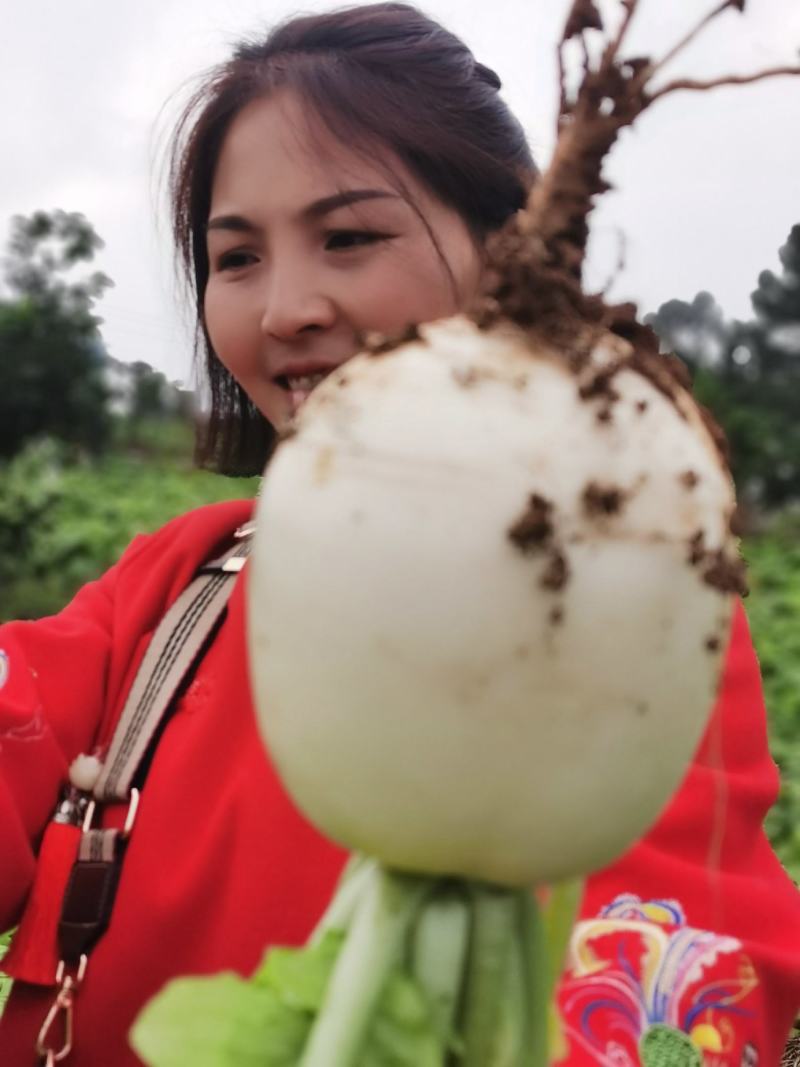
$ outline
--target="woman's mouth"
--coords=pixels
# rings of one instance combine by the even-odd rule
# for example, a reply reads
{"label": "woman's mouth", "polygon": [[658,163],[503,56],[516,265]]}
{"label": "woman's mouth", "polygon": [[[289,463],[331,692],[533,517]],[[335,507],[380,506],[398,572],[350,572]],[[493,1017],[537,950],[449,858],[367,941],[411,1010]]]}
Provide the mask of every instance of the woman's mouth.
{"label": "woman's mouth", "polygon": [[329,372],[324,371],[300,376],[287,376],[288,387],[291,392],[300,391],[304,391],[309,392],[325,378]]}
{"label": "woman's mouth", "polygon": [[278,385],[289,394],[291,413],[293,417],[313,390],[331,371],[331,369],[302,375],[279,375],[275,380]]}

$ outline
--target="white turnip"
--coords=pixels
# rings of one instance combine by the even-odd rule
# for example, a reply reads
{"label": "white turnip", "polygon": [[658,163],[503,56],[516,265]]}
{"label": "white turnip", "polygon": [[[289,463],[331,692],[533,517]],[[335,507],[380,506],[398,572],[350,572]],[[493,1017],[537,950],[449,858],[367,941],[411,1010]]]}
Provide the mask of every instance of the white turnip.
{"label": "white turnip", "polygon": [[736,550],[730,524],[735,499],[729,474],[689,394],[675,382],[670,396],[632,366],[632,344],[612,335],[601,339],[579,370],[529,332],[508,325],[482,330],[465,317],[422,327],[421,338],[379,356],[362,355],[320,385],[301,412],[296,434],[280,448],[267,473],[260,500],[250,583],[253,680],[265,738],[290,791],[316,824],[335,839],[398,869],[522,886],[584,874],[608,862],[646,829],[680,781],[710,710],[730,616],[732,586],[711,570],[722,559],[728,580],[736,575]]}

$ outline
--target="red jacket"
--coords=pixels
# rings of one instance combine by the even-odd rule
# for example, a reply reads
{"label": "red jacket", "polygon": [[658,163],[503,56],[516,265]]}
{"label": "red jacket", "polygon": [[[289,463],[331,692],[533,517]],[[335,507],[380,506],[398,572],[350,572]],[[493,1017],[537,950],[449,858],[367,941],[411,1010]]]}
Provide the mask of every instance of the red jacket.
{"label": "red jacket", "polygon": [[[663,1058],[663,1041],[703,1049],[706,1065],[777,1064],[800,998],[800,898],[767,843],[761,823],[777,792],[777,771],[768,753],[759,674],[742,610],[735,619],[720,698],[709,730],[679,792],[652,831],[612,867],[590,878],[559,995],[566,1022],[566,1064],[632,1064],[660,1060],[677,1066],[693,1059]],[[246,672],[243,587],[246,569],[232,594],[227,617],[159,743],[125,860],[111,925],[92,953],[76,1006],[76,1043],[68,1067],[130,1067],[139,1062],[126,1045],[126,1032],[142,1005],[174,975],[253,970],[268,943],[302,943],[330,895],[346,855],[307,824],[286,795],[257,735]],[[72,758],[108,740],[150,636],[166,608],[187,585],[199,563],[221,550],[233,529],[250,517],[251,501],[203,507],[134,542],[119,563],[55,617],[0,627],[0,791],[0,929],[18,921],[34,874],[36,849]],[[0,1062],[5,1067],[34,1067],[34,1040],[53,992],[17,983],[0,1026]]]}

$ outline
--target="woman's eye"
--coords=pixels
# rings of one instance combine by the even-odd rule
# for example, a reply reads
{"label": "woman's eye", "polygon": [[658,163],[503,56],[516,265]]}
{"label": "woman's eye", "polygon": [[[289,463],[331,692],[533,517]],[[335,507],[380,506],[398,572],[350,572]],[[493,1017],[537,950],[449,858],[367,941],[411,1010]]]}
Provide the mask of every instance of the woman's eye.
{"label": "woman's eye", "polygon": [[379,242],[388,239],[389,235],[372,231],[338,230],[327,233],[325,248],[332,251],[347,250]]}
{"label": "woman's eye", "polygon": [[217,270],[221,271],[232,270],[237,270],[249,265],[253,260],[253,254],[242,251],[232,251],[221,254],[217,259]]}

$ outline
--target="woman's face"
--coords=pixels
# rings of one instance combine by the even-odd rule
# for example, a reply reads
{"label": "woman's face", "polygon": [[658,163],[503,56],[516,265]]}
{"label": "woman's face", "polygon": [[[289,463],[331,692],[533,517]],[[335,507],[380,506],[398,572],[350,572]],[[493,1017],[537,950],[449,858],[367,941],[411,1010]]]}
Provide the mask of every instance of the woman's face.
{"label": "woman's face", "polygon": [[480,253],[459,214],[434,198],[399,162],[386,161],[418,211],[399,194],[381,169],[329,136],[310,132],[302,107],[289,92],[252,102],[237,115],[224,140],[213,182],[208,231],[209,276],[204,299],[205,322],[215,353],[271,424],[282,431],[320,377],[358,352],[361,332],[395,333],[410,324],[450,316],[473,296],[480,276]]}

